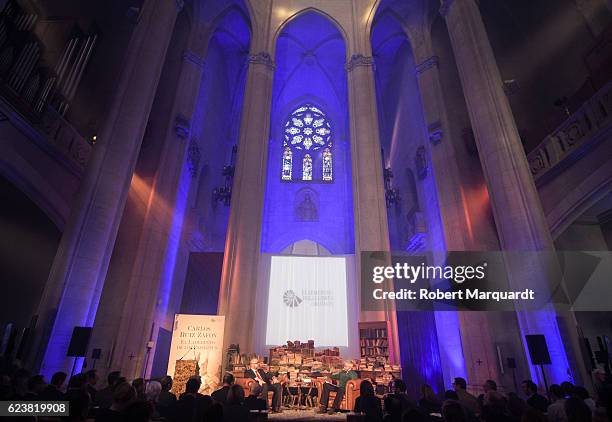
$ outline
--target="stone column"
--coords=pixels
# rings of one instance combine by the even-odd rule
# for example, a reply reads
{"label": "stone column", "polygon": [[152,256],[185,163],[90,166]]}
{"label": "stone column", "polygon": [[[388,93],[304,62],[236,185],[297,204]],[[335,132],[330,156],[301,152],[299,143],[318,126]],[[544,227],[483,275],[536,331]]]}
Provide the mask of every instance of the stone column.
{"label": "stone column", "polygon": [[[168,307],[190,184],[197,174],[199,164],[195,162],[199,149],[196,140],[190,138],[190,124],[200,89],[203,61],[201,52],[188,49],[184,52],[174,99],[165,132],[161,134],[162,143],[158,166],[152,181],[152,190],[147,202],[143,225],[138,242],[136,256],[124,283],[124,291],[127,296],[118,331],[113,333],[116,343],[110,367],[120,369],[127,377],[138,377],[147,375],[152,364],[159,328],[172,329],[173,315],[168,316]],[[149,341],[154,342],[147,347]]]}
{"label": "stone column", "polygon": [[[428,152],[428,156],[431,161],[431,170],[433,181],[430,185],[435,191],[439,216],[433,214],[434,210],[429,210],[428,220],[435,224],[438,220],[441,226],[439,230],[430,230],[430,237],[441,237],[440,241],[432,241],[431,245],[440,245],[442,249],[432,251],[434,261],[440,265],[445,259],[445,251],[456,251],[467,250],[470,242],[462,205],[464,205],[459,186],[461,182],[456,153],[454,148],[445,106],[439,74],[439,58],[433,54],[429,37],[423,36],[413,39],[421,39],[423,43],[414,43],[413,51],[416,67],[417,78],[427,132],[424,145]],[[474,383],[476,377],[469,372],[469,343],[466,345],[466,330],[459,312],[442,311],[434,313],[441,362],[445,385],[450,385],[455,377],[465,377]]]}
{"label": "stone column", "polygon": [[266,52],[260,52],[249,56],[249,65],[241,121],[237,158],[232,194],[219,298],[218,314],[225,316],[224,350],[229,344],[239,344],[242,350],[252,350],[255,314],[258,267],[260,256],[260,242],[265,188],[271,102],[274,68],[270,55]]}
{"label": "stone column", "polygon": [[65,229],[38,311],[38,327],[34,336],[38,342],[32,349],[37,355],[32,357],[32,364],[36,365],[42,361],[41,372],[49,376],[56,371],[71,372],[73,359],[65,356],[74,326],[92,326],[94,319],[131,179],[176,18],[180,6],[176,0],[146,0],[141,7],[141,14],[125,54],[125,65],[117,84],[117,91],[95,147],[69,221]]}
{"label": "stone column", "polygon": [[[373,67],[374,63],[373,57],[354,53],[347,64],[349,102],[354,214],[355,236],[356,246],[355,250],[357,269],[356,274],[358,286],[361,284],[361,251],[390,251],[388,226],[383,175],[383,167],[380,142]],[[360,311],[360,321],[389,321],[391,329],[389,336],[393,346],[390,350],[391,361],[399,363],[399,343],[397,335],[397,320],[394,308],[389,308],[382,312]]]}
{"label": "stone column", "polygon": [[[429,138],[426,144],[430,155],[438,201],[444,246],[447,251],[481,251],[498,248],[498,243],[494,231],[484,232],[472,226],[488,224],[486,222],[468,221],[469,205],[469,187],[470,181],[460,169],[458,163],[468,158],[456,144],[462,137],[450,123],[441,82],[439,58],[434,54],[429,34],[423,34],[418,38],[423,42],[413,45],[418,81]],[[488,379],[501,380],[498,371],[498,358],[494,347],[495,343],[491,331],[495,329],[490,312],[451,312],[445,311],[436,313],[436,320],[439,330],[438,339],[443,360],[445,380],[447,384],[456,376],[466,376],[472,385],[481,385]],[[461,347],[464,360],[464,367],[458,366],[456,359],[445,358],[458,348]]]}
{"label": "stone column", "polygon": [[[506,251],[553,251],[553,244],[549,230],[518,133],[511,109],[503,88],[501,76],[477,5],[474,0],[448,0],[442,2],[441,13],[445,17],[478,149],[480,159],[487,184],[501,247]],[[547,369],[550,382],[560,382],[568,378],[570,367],[557,322],[555,311],[551,305],[539,311],[525,311],[522,304],[517,303],[517,315],[522,334],[545,334],[553,363]],[[542,257],[532,253],[530,262],[523,262],[518,266],[508,265],[508,275],[513,288],[535,288],[544,291],[552,284],[554,273]],[[568,331],[574,351],[579,352],[574,326],[569,326]],[[539,369],[532,366],[531,371],[533,379],[541,379]],[[576,361],[581,362],[580,357],[575,355]]]}
{"label": "stone column", "polygon": [[427,126],[429,139],[426,144],[432,160],[432,166],[435,171],[435,178],[445,243],[448,250],[468,250],[471,242],[466,226],[466,217],[461,206],[463,202],[459,188],[460,182],[460,174],[457,162],[458,157],[451,139],[455,134],[451,134],[440,81],[438,57],[433,54],[430,48],[423,46],[413,48],[415,57],[417,78],[423,107],[423,111]]}

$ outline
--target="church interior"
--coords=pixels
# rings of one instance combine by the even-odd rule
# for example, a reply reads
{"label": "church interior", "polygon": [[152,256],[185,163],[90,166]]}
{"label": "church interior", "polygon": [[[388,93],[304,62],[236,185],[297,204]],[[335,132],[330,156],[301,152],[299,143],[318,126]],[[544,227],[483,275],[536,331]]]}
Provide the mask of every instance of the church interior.
{"label": "church interior", "polygon": [[[383,420],[509,420],[488,416],[486,402],[502,396],[524,401],[540,395],[554,406],[555,387],[571,385],[593,398],[592,420],[612,420],[612,265],[612,222],[612,0],[0,0],[0,400],[20,400],[63,373],[72,412],[79,407],[68,380],[82,380],[90,400],[81,421],[103,406],[95,398],[117,373],[143,397],[158,384],[182,398],[197,377],[197,390],[206,397],[222,386],[234,394],[233,385],[265,402],[265,412],[250,415],[250,419],[381,421],[393,412],[395,387],[412,402],[429,395],[443,407],[424,418]],[[577,300],[566,306],[550,302],[535,311],[518,302],[502,310],[400,309],[390,302],[375,310],[365,306],[364,268],[372,251],[407,257],[427,256],[429,265],[443,265],[449,252],[529,255],[528,262],[503,267],[504,276],[516,289],[534,285],[554,296],[547,256],[554,256],[555,265],[570,265],[556,254],[581,254],[580,277],[592,261],[604,262],[601,279],[588,287],[565,286]],[[369,385],[380,400],[380,420],[361,409]],[[452,419],[443,412],[454,404],[454,389],[467,419]],[[484,400],[471,415],[463,393]],[[208,413],[187,420],[237,420]],[[537,346],[546,348],[543,363],[535,359]],[[566,389],[566,407],[575,395]]]}

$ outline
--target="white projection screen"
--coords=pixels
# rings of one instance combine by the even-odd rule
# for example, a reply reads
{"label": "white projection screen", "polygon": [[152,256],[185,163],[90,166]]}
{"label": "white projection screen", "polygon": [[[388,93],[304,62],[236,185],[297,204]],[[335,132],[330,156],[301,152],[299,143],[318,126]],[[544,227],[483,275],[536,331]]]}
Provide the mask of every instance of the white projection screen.
{"label": "white projection screen", "polygon": [[346,260],[342,257],[271,256],[271,262],[266,333],[266,345],[282,345],[289,341],[298,340],[302,341],[315,340],[315,347],[348,347],[348,336]]}

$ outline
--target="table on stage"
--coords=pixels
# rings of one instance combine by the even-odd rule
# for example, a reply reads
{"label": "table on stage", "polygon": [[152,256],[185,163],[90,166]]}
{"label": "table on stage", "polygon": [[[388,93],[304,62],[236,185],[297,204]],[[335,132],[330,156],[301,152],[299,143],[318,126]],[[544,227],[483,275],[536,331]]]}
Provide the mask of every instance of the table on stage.
{"label": "table on stage", "polygon": [[319,394],[314,382],[295,381],[284,385],[285,392],[288,394],[289,402],[288,404],[292,407],[299,409],[306,408],[311,408],[316,406],[316,399]]}

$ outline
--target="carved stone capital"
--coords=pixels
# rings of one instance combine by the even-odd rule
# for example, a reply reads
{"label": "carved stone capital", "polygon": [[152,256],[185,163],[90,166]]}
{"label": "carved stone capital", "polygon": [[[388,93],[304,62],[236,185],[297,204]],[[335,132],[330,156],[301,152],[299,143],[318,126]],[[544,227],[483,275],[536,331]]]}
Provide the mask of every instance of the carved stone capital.
{"label": "carved stone capital", "polygon": [[187,62],[191,63],[199,67],[203,67],[204,65],[204,59],[201,57],[191,49],[187,48],[183,53],[183,59]]}
{"label": "carved stone capital", "polygon": [[361,54],[353,54],[345,66],[346,70],[350,72],[357,67],[374,67],[374,58],[371,56],[365,56]]}
{"label": "carved stone capital", "polygon": [[185,3],[184,0],[175,0],[176,7],[177,9],[177,13],[182,11],[184,7]]}
{"label": "carved stone capital", "polygon": [[446,17],[454,1],[455,0],[441,0],[441,5],[439,11],[440,15],[444,17]]}
{"label": "carved stone capital", "polygon": [[190,133],[190,119],[180,114],[178,114],[175,119],[175,130],[176,136],[180,139],[184,140],[188,138]]}
{"label": "carved stone capital", "polygon": [[430,69],[439,67],[439,57],[435,55],[434,55],[421,62],[420,64],[416,65],[416,71],[419,75],[425,72]]}
{"label": "carved stone capital", "polygon": [[248,59],[249,63],[254,64],[258,64],[264,65],[270,69],[274,69],[275,65],[269,53],[264,51],[262,51],[257,53],[248,55]]}

